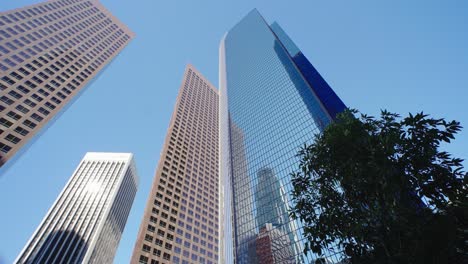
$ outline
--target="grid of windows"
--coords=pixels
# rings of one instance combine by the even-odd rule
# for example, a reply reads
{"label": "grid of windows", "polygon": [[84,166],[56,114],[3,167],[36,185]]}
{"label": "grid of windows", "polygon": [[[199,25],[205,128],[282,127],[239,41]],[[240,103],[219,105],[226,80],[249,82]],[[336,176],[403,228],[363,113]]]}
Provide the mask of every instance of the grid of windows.
{"label": "grid of windows", "polygon": [[[35,5],[0,13],[0,89],[2,93],[0,100],[0,116],[14,123],[9,127],[0,127],[9,133],[0,135],[0,143],[7,145],[9,150],[0,153],[0,166],[13,156],[17,151],[21,147],[60,110],[114,57],[123,49],[133,37],[133,33],[124,25],[113,16],[97,1],[80,0],[53,0]],[[9,134],[24,140],[14,143],[5,137]],[[6,114],[12,111],[20,119],[15,119]],[[17,133],[18,126],[28,131],[22,134]],[[34,121],[34,126],[27,125]]]}
{"label": "grid of windows", "polygon": [[132,263],[151,263],[155,261],[162,263],[218,263],[219,228],[218,223],[218,198],[219,194],[218,173],[218,104],[219,98],[217,90],[197,71],[190,64],[186,70],[184,80],[180,89],[177,101],[155,177],[152,191],[150,195],[133,254]]}
{"label": "grid of windows", "polygon": [[[221,43],[220,65],[221,101],[221,151],[222,177],[226,186],[225,198],[226,210],[232,210],[232,218],[226,218],[226,224],[232,223],[233,229],[226,227],[223,233],[225,241],[234,238],[233,245],[226,242],[224,260],[241,264],[248,263],[314,263],[317,256],[312,254],[305,256],[302,251],[305,242],[300,221],[292,221],[287,214],[292,188],[290,175],[297,167],[298,161],[297,152],[304,143],[312,141],[315,134],[319,133],[331,120],[331,116],[304,76],[306,72],[300,71],[292,58],[298,50],[288,41],[283,33],[280,39],[276,34],[278,26],[270,27],[255,9],[231,29]],[[328,261],[335,263],[342,257],[340,252],[324,252]],[[338,102],[338,98],[329,97],[330,101]],[[318,72],[313,80],[317,85]],[[225,217],[230,215],[227,211]]]}

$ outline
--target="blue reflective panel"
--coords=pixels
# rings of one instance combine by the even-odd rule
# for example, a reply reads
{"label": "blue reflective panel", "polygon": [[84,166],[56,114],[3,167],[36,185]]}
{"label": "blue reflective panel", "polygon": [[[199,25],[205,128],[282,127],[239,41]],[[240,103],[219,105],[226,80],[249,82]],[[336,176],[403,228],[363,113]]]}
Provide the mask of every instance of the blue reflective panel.
{"label": "blue reflective panel", "polygon": [[343,111],[346,107],[345,105],[318,72],[315,68],[303,54],[295,44],[278,24],[275,21],[271,26],[272,30],[288,52],[293,61],[315,94],[322,104],[326,112],[333,118],[335,118],[337,114]]}
{"label": "blue reflective panel", "polygon": [[271,29],[279,40],[283,45],[291,57],[293,57],[300,52],[300,50],[284,31],[277,22],[275,22],[270,25]]}
{"label": "blue reflective panel", "polygon": [[[314,134],[320,133],[331,121],[331,116],[297,66],[285,47],[291,52],[300,53],[292,41],[285,44],[281,42],[257,11],[253,10],[227,34],[221,44],[220,74],[221,92],[221,140],[223,140],[221,153],[222,169],[228,167],[222,174],[229,189],[224,197],[225,207],[232,203],[235,255],[237,263],[308,263],[314,260],[315,256],[305,257],[302,252],[304,242],[300,223],[289,219],[287,211],[292,187],[289,174],[298,167],[297,151],[304,143],[312,141]],[[329,260],[338,260],[329,254]]]}

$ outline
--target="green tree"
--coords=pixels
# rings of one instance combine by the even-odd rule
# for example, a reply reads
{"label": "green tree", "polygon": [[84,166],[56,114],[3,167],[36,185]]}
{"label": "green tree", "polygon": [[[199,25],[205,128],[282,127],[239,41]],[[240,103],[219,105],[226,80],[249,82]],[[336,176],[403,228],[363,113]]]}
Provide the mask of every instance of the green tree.
{"label": "green tree", "polygon": [[298,171],[292,173],[293,192],[293,205],[290,212],[291,217],[300,220],[304,226],[304,235],[308,241],[304,250],[305,255],[310,251],[323,256],[326,251],[341,252],[348,263],[468,263],[468,196],[467,173],[463,171],[462,160],[438,149],[443,142],[449,143],[461,128],[459,122],[430,118],[427,114],[420,113],[403,118],[396,114],[382,111],[380,118],[360,114],[355,110],[347,110],[338,116],[336,121],[327,127],[323,133],[316,136],[313,143],[302,148],[297,155],[301,158]]}

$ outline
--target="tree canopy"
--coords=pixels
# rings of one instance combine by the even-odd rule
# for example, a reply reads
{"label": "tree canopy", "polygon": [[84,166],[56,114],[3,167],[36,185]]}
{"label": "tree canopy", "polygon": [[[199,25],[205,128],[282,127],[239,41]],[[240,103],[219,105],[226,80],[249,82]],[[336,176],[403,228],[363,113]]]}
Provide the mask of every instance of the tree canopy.
{"label": "tree canopy", "polygon": [[293,183],[291,217],[300,220],[304,226],[304,235],[307,241],[304,253],[313,252],[324,257],[326,252],[340,252],[347,263],[468,263],[468,195],[467,174],[463,169],[461,160],[440,149],[442,143],[450,143],[461,128],[459,122],[432,118],[426,114],[420,113],[402,118],[397,114],[382,111],[379,118],[362,114],[355,110],[347,110],[337,116],[337,120],[327,127],[323,133],[316,135],[314,142],[305,146],[297,153],[301,160],[297,170],[291,174]]}

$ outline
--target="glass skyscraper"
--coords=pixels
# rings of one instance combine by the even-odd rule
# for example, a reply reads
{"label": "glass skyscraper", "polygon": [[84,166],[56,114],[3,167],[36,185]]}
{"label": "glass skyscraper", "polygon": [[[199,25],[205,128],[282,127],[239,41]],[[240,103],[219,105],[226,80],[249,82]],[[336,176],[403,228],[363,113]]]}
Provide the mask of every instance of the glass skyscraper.
{"label": "glass skyscraper", "polygon": [[[316,256],[305,256],[302,251],[305,240],[302,236],[302,228],[300,223],[289,218],[287,211],[290,205],[290,193],[292,189],[290,173],[298,167],[297,152],[304,143],[313,141],[314,134],[321,132],[345,106],[312,65],[277,23],[268,25],[257,10],[253,10],[225,35],[220,46],[220,147],[221,176],[223,180],[222,196],[224,209],[222,231],[224,238],[223,253],[220,257],[220,261],[228,263],[308,263],[314,260]],[[338,257],[328,252],[325,257],[330,261],[338,261]]]}
{"label": "glass skyscraper", "polygon": [[134,199],[137,191],[138,179],[132,153],[87,153],[75,171],[73,175],[15,262],[16,263],[112,263]]}

